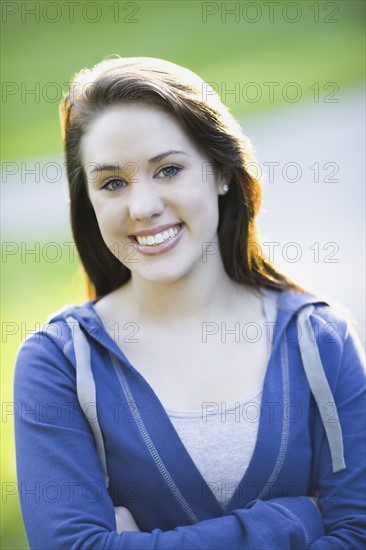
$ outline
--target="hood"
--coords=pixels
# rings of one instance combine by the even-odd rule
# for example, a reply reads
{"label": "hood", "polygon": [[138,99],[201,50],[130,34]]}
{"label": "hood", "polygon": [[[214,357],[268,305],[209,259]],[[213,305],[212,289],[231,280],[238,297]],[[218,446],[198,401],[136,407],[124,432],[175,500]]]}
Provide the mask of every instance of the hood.
{"label": "hood", "polygon": [[[262,295],[265,308],[272,319],[276,318],[273,340],[273,348],[277,344],[287,326],[292,322],[296,323],[296,318],[299,312],[304,308],[311,305],[315,308],[330,305],[327,301],[321,297],[309,294],[301,293],[290,290],[279,290],[261,287],[260,291]],[[81,305],[67,305],[53,313],[47,320],[48,324],[63,322],[71,315],[87,333],[90,337],[109,349],[115,352],[117,348],[116,344],[108,335],[104,329],[102,322],[95,309],[93,300],[89,300]],[[277,316],[274,310],[272,309],[277,309]]]}
{"label": "hood", "polygon": [[[303,367],[312,393],[318,408],[330,449],[333,473],[339,472],[345,468],[342,431],[337,412],[335,407],[334,422],[326,422],[327,404],[335,402],[324,370],[310,319],[311,314],[318,308],[329,305],[324,299],[313,295],[286,290],[279,290],[260,288],[265,309],[272,308],[272,316],[270,309],[266,310],[275,321],[272,346],[273,350],[279,345],[283,334],[292,321],[299,332],[298,340]],[[95,401],[95,386],[91,366],[91,357],[90,348],[87,339],[82,335],[83,330],[94,340],[98,342],[115,354],[121,355],[121,350],[105,330],[102,323],[93,306],[94,302],[90,300],[79,306],[66,306],[49,318],[49,326],[57,328],[53,323],[66,322],[73,338],[68,338],[67,344],[73,342],[76,360],[77,380],[77,391],[80,404]],[[103,439],[98,421],[91,424],[107,487],[109,483]]]}

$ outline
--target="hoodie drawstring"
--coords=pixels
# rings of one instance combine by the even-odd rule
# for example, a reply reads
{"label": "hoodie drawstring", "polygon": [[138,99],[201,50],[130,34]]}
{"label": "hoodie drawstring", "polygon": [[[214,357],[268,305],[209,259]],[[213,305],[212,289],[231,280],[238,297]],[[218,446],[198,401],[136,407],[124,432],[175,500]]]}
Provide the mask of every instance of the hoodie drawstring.
{"label": "hoodie drawstring", "polygon": [[[306,376],[312,393],[315,400],[321,417],[328,442],[331,456],[333,473],[341,471],[346,468],[344,457],[342,432],[335,402],[325,374],[312,326],[311,327],[310,316],[314,309],[314,306],[310,304],[299,311],[297,316],[298,324],[300,330],[298,338],[299,342],[300,352]],[[330,405],[334,407],[331,420],[329,420],[329,409]]]}
{"label": "hoodie drawstring", "polygon": [[[336,407],[324,370],[310,320],[310,316],[315,307],[311,304],[302,308],[297,315],[299,330],[299,347],[305,373],[313,396],[316,402],[321,417],[328,442],[331,456],[333,473],[341,471],[346,467],[344,457],[342,432]],[[91,427],[95,440],[97,452],[103,471],[106,487],[110,486],[107,469],[104,442],[97,415],[96,404],[96,389],[90,361],[90,348],[86,338],[82,331],[78,322],[73,316],[67,316],[66,321],[70,329],[73,342],[76,362],[76,378],[77,394],[80,405]],[[95,408],[95,417],[91,420],[86,413],[92,404]],[[329,405],[333,405],[334,409],[332,420],[327,420]]]}
{"label": "hoodie drawstring", "polygon": [[[102,468],[107,489],[109,485],[109,480],[106,463],[106,457],[103,438],[97,415],[96,396],[96,390],[95,383],[91,367],[90,352],[90,348],[86,338],[81,329],[77,320],[70,316],[65,319],[71,331],[71,338],[73,339],[76,364],[76,382],[77,394],[80,405],[88,421],[94,436],[97,452]],[[95,414],[91,420],[87,414],[87,412],[92,405],[95,409]]]}

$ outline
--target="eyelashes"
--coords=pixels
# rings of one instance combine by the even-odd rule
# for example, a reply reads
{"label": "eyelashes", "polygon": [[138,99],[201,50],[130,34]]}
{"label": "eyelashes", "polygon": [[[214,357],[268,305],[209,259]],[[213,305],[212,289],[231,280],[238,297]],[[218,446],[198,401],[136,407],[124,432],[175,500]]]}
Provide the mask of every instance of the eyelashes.
{"label": "eyelashes", "polygon": [[[101,188],[101,189],[109,191],[115,191],[124,187],[127,185],[127,183],[126,181],[120,178],[117,178],[116,177],[109,179]],[[116,183],[122,183],[126,184],[126,185],[117,187],[112,184]]]}
{"label": "eyelashes", "polygon": [[174,165],[169,165],[159,169],[161,170],[157,173],[163,172],[165,170],[170,170],[172,169],[176,171],[172,176],[172,174],[165,177],[169,178],[173,177],[179,173],[182,169],[181,167]]}
{"label": "eyelashes", "polygon": [[[119,177],[113,176],[115,177],[110,178],[105,182],[101,188],[103,190],[112,191],[116,191],[122,189],[128,185],[128,182],[124,179]],[[182,167],[175,165],[171,164],[161,168],[153,178],[159,177],[159,174],[165,172],[165,174],[161,179],[171,179],[177,176],[183,169]]]}

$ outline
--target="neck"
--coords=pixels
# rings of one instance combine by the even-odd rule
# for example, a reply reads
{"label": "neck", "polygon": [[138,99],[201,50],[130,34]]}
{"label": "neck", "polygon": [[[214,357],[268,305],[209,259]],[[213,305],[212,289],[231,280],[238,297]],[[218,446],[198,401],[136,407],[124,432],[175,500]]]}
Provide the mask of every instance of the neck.
{"label": "neck", "polygon": [[243,286],[236,283],[227,275],[219,255],[218,254],[214,265],[209,262],[200,269],[192,270],[186,275],[171,283],[167,284],[151,283],[141,278],[133,277],[121,288],[122,292],[127,291],[137,318],[157,324],[162,323],[186,322],[188,318],[193,321],[208,318],[210,314],[227,311],[230,305],[234,305],[238,292],[243,291]]}

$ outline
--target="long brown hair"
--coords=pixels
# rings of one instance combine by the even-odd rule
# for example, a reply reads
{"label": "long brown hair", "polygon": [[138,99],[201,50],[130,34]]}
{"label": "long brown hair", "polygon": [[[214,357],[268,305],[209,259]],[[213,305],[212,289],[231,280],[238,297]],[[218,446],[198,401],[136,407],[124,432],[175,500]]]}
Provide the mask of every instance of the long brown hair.
{"label": "long brown hair", "polygon": [[231,114],[211,87],[193,72],[165,60],[143,57],[107,59],[90,70],[84,69],[76,75],[60,107],[60,116],[65,150],[70,197],[71,221],[74,240],[86,275],[89,298],[104,296],[126,282],[131,276],[130,270],[120,262],[103,241],[94,211],[88,196],[85,173],[80,158],[80,142],[89,122],[110,105],[141,102],[157,106],[174,115],[183,128],[191,138],[207,155],[215,169],[226,176],[229,187],[228,194],[219,196],[219,218],[218,231],[219,247],[226,273],[235,281],[256,288],[261,286],[282,289],[291,289],[296,292],[307,292],[279,271],[263,251],[256,228],[256,218],[262,202],[262,188],[251,147],[238,122]]}

